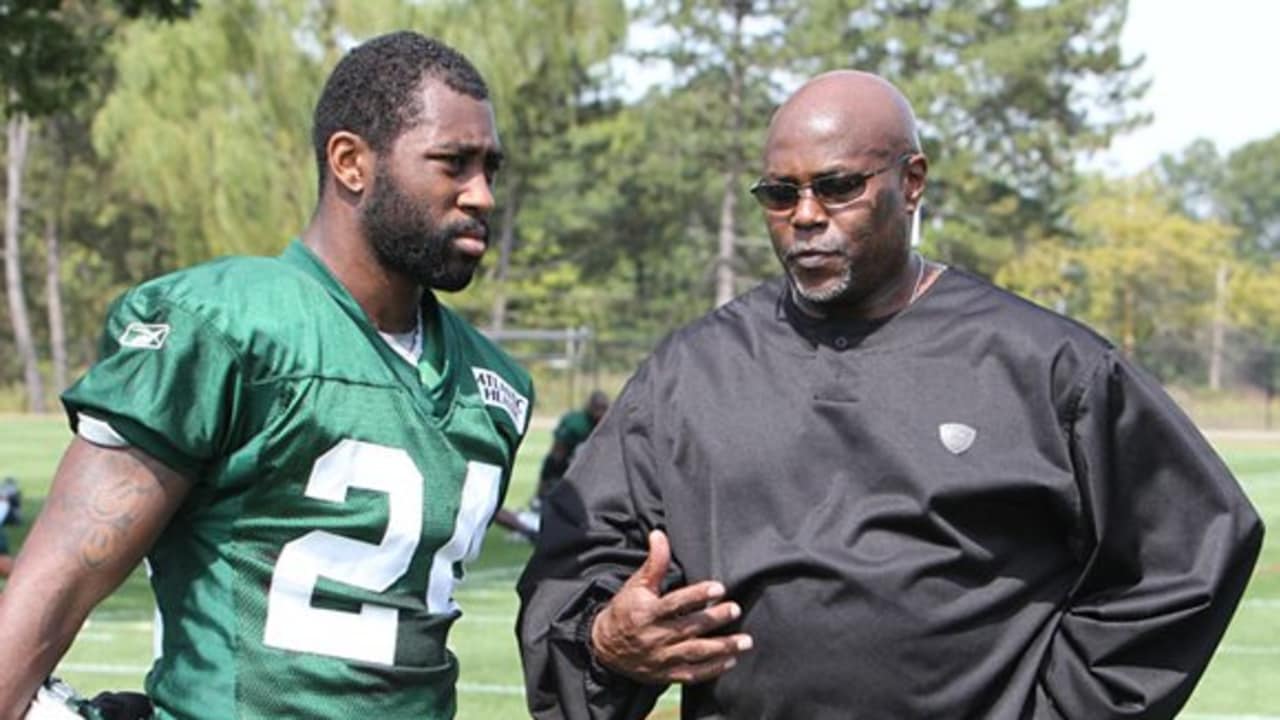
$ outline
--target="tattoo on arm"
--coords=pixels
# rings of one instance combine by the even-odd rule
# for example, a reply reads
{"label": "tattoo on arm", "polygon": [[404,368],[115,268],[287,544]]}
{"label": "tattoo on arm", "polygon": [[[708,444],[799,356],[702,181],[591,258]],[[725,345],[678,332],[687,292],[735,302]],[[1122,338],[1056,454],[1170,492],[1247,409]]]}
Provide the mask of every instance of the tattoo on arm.
{"label": "tattoo on arm", "polygon": [[107,467],[95,467],[103,472],[80,479],[79,492],[65,494],[59,500],[57,510],[70,530],[64,537],[64,549],[85,569],[98,569],[119,551],[129,532],[138,522],[148,500],[162,489],[151,479],[113,473],[109,463]]}
{"label": "tattoo on arm", "polygon": [[65,498],[61,509],[73,522],[74,531],[67,539],[73,552],[84,567],[91,569],[101,566],[113,553],[138,516],[137,501],[157,491],[157,487],[136,482],[133,478],[99,478],[86,495]]}

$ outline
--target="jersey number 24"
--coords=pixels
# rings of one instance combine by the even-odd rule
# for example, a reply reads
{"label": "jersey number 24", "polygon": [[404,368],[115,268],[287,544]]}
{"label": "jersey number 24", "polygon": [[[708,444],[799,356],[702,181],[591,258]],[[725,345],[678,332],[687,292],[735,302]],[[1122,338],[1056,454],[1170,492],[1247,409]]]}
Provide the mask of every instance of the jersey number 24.
{"label": "jersey number 24", "polygon": [[[389,517],[385,534],[378,545],[316,529],[282,547],[271,581],[263,642],[274,647],[387,665],[394,665],[399,610],[393,607],[364,602],[356,612],[315,607],[311,604],[315,584],[323,577],[374,592],[384,592],[407,572],[421,537],[423,513],[423,477],[405,450],[361,441],[343,440],[316,461],[304,492],[308,497],[343,504],[349,487],[384,492],[388,497]],[[448,542],[437,550],[430,565],[426,604],[432,614],[455,611],[453,566],[459,560],[472,560],[479,551],[485,526],[496,508],[502,468],[489,464],[469,461],[454,531]]]}

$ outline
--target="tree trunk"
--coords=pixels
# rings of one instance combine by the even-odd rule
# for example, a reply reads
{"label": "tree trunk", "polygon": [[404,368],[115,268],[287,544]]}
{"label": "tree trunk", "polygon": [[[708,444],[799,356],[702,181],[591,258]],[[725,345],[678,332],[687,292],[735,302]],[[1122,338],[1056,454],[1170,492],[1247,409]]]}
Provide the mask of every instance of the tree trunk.
{"label": "tree trunk", "polygon": [[58,219],[61,201],[49,209],[46,218],[45,234],[46,248],[46,287],[54,388],[58,392],[65,390],[68,384],[67,351],[61,287],[60,278],[61,274],[60,241]]}
{"label": "tree trunk", "polygon": [[1123,291],[1122,310],[1123,314],[1122,327],[1122,350],[1127,357],[1135,358],[1136,338],[1134,314],[1135,297],[1132,289],[1128,288]]}
{"label": "tree trunk", "polygon": [[725,181],[721,204],[716,271],[716,288],[715,305],[719,306],[729,302],[736,294],[735,274],[736,212],[742,161],[741,142],[743,119],[743,94],[745,70],[742,59],[742,29],[744,17],[750,9],[750,3],[743,0],[735,0],[730,3],[733,14],[733,24],[730,49],[729,106],[729,134],[730,144],[725,173]]}
{"label": "tree trunk", "polygon": [[24,380],[28,398],[28,409],[36,414],[45,412],[43,383],[40,374],[24,291],[20,252],[20,225],[22,194],[22,180],[30,135],[30,119],[23,113],[10,118],[7,124],[7,178],[4,235],[5,251],[5,271],[7,298],[16,346],[24,367]]}
{"label": "tree trunk", "polygon": [[736,185],[739,175],[734,168],[726,170],[724,192],[722,196],[716,267],[716,307],[728,302],[735,296],[736,280],[734,262],[736,239],[736,208],[737,202]]}
{"label": "tree trunk", "polygon": [[499,232],[498,257],[493,277],[495,282],[495,293],[491,313],[490,328],[492,332],[500,332],[504,329],[507,311],[507,282],[511,255],[514,242],[515,222],[520,198],[519,175],[513,172],[508,183],[507,202],[504,204]]}
{"label": "tree trunk", "polygon": [[1228,269],[1226,263],[1219,263],[1215,277],[1215,291],[1211,330],[1211,338],[1208,374],[1208,383],[1211,390],[1220,391],[1224,350],[1226,319],[1225,315]]}

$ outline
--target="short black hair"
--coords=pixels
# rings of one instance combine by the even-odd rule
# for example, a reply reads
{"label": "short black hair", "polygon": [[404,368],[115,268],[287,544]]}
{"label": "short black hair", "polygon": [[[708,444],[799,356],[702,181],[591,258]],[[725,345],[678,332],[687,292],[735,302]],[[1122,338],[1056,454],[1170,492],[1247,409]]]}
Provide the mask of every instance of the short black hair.
{"label": "short black hair", "polygon": [[479,100],[488,99],[488,89],[481,75],[465,56],[442,42],[411,31],[399,31],[372,38],[350,50],[335,67],[325,84],[314,111],[312,137],[322,195],[327,169],[326,143],[334,133],[343,130],[358,134],[378,153],[386,151],[397,137],[416,122],[423,110],[417,93],[426,77],[440,80],[453,90]]}

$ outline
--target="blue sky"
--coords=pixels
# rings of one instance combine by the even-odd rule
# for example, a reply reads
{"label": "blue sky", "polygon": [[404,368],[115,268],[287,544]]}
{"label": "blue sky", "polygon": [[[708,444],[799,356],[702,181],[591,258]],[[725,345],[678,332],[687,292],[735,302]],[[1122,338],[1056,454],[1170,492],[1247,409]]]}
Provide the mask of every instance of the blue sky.
{"label": "blue sky", "polygon": [[1280,132],[1280,30],[1280,0],[1130,0],[1130,15],[1121,40],[1126,57],[1146,54],[1144,74],[1154,81],[1142,105],[1156,116],[1152,125],[1114,141],[1111,151],[1094,160],[1108,173],[1127,174],[1145,169],[1164,152],[1177,152],[1199,136],[1213,140],[1221,152],[1227,152],[1248,141],[1265,138]]}
{"label": "blue sky", "polygon": [[[1180,151],[1198,137],[1208,137],[1224,154],[1249,141],[1269,137],[1280,132],[1280,32],[1280,0],[1129,0],[1129,16],[1122,34],[1122,48],[1126,58],[1146,55],[1140,75],[1153,81],[1140,107],[1154,114],[1153,124],[1116,139],[1109,151],[1093,156],[1086,165],[1113,175],[1129,175],[1147,168],[1163,153]],[[631,94],[638,97],[650,83],[660,81],[669,71],[657,63],[618,62],[631,83]],[[653,29],[639,24],[632,26],[631,47],[649,47],[656,41]]]}

